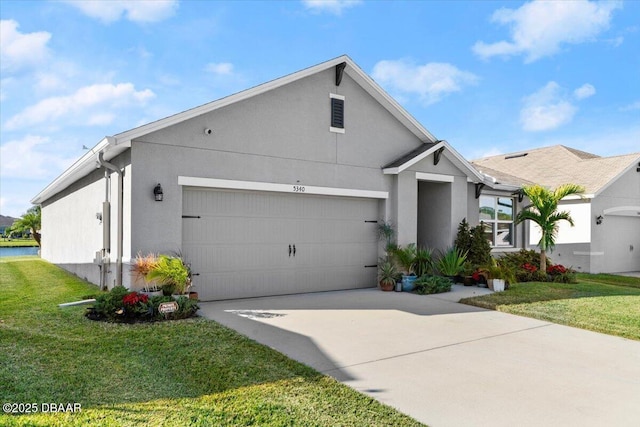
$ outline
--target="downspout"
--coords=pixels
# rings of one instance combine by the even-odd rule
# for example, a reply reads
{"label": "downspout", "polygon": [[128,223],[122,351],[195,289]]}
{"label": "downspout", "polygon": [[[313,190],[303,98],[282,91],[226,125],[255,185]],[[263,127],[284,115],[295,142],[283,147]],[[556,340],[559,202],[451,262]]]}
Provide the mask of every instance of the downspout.
{"label": "downspout", "polygon": [[[123,234],[123,171],[119,168],[103,159],[103,151],[100,151],[97,156],[97,160],[101,166],[118,174],[118,202],[117,247],[116,274],[116,286],[122,285],[122,278]],[[105,249],[110,250],[110,220],[103,220],[103,237]],[[107,180],[107,190],[106,199],[103,205],[103,209],[107,208],[110,213],[109,194],[109,182],[107,176],[107,172],[105,169],[105,177]],[[106,218],[110,218],[107,214]],[[102,216],[105,216],[104,211]]]}

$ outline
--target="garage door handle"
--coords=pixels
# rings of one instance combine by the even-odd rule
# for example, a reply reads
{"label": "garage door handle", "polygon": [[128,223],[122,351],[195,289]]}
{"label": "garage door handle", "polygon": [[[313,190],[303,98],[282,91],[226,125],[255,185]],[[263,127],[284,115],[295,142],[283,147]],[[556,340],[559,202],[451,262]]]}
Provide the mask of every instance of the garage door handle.
{"label": "garage door handle", "polygon": [[288,247],[289,252],[287,253],[289,253],[289,257],[291,257],[292,251],[292,247],[290,244]]}
{"label": "garage door handle", "polygon": [[293,248],[293,255],[295,258],[296,252],[296,247],[294,243]]}

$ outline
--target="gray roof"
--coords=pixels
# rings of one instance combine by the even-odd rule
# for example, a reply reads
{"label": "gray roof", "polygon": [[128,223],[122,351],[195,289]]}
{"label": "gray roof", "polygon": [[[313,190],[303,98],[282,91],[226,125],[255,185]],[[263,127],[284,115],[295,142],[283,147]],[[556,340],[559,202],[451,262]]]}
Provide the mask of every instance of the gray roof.
{"label": "gray roof", "polygon": [[407,153],[399,158],[384,166],[383,165],[383,169],[388,168],[392,168],[399,167],[423,153],[427,151],[436,145],[441,141],[437,141],[433,143],[424,143],[417,148]]}
{"label": "gray roof", "polygon": [[608,157],[604,157],[560,145],[553,146],[477,159],[471,162],[479,171],[504,182],[518,185],[534,183],[553,188],[566,183],[572,183],[584,186],[587,194],[597,194],[610,184],[629,168],[640,161],[640,153]]}
{"label": "gray roof", "polygon": [[0,227],[8,227],[12,225],[15,220],[17,220],[17,218],[12,218],[14,217],[0,215]]}

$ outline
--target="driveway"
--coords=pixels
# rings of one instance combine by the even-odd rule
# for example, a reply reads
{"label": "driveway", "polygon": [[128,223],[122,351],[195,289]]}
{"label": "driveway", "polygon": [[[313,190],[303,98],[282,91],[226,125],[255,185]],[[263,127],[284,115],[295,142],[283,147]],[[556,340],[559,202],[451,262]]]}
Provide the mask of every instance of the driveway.
{"label": "driveway", "polygon": [[453,292],[431,296],[422,296],[369,289],[201,303],[201,314],[281,352],[433,427],[460,426],[640,426],[640,342],[620,338],[460,304],[455,301],[465,296],[491,292],[482,288],[455,286]]}

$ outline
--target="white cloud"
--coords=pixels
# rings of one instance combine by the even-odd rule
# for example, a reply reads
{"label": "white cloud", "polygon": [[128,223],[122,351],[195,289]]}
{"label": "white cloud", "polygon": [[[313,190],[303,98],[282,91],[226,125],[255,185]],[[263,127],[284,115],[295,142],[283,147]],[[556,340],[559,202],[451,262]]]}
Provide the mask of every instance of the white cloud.
{"label": "white cloud", "polygon": [[592,85],[587,83],[578,88],[573,91],[575,98],[579,100],[585,99],[592,96],[596,93],[595,87]]}
{"label": "white cloud", "polygon": [[363,2],[360,0],[303,0],[303,3],[307,9],[317,12],[326,12],[331,13],[337,15],[341,15],[343,10],[360,4]]}
{"label": "white cloud", "polygon": [[621,108],[620,107],[620,111],[627,111],[640,110],[640,101],[636,101],[632,103]]}
{"label": "white cloud", "polygon": [[527,63],[535,61],[543,57],[552,55],[560,51],[562,44],[578,44],[594,40],[598,34],[608,29],[614,10],[621,7],[620,2],[592,2],[581,0],[579,1],[535,1],[527,3],[517,9],[502,8],[495,11],[492,17],[493,22],[509,26],[511,35],[511,41],[500,41],[488,44],[482,41],[476,42],[472,49],[479,56],[486,59],[497,55],[506,56],[523,54]]}
{"label": "white cloud", "polygon": [[234,70],[233,64],[229,63],[211,63],[206,66],[206,71],[210,72],[217,75],[231,75]]}
{"label": "white cloud", "polygon": [[571,121],[577,110],[577,108],[568,101],[561,88],[556,82],[551,81],[538,91],[524,98],[524,107],[520,113],[520,121],[525,131],[543,131],[555,129]]}
{"label": "white cloud", "polygon": [[3,71],[14,72],[24,67],[33,66],[41,63],[47,59],[49,55],[47,44],[51,37],[51,33],[45,32],[21,33],[18,30],[19,24],[13,20],[0,20],[0,69]]}
{"label": "white cloud", "polygon": [[105,23],[110,23],[118,20],[123,17],[130,21],[138,23],[145,23],[158,22],[168,18],[174,14],[178,6],[178,0],[155,0],[151,1],[129,0],[96,0],[92,1],[80,0],[65,0],[66,3],[78,9],[88,16],[99,20]]}
{"label": "white cloud", "polygon": [[461,91],[463,86],[476,84],[479,78],[470,72],[463,71],[448,63],[429,63],[422,65],[416,65],[405,60],[382,60],[375,65],[372,72],[372,77],[384,86],[391,90],[411,94],[417,94],[423,102],[428,105],[439,101],[448,94]]}
{"label": "white cloud", "polygon": [[65,157],[59,154],[60,151],[51,146],[49,138],[31,135],[27,135],[22,140],[13,140],[3,144],[0,148],[0,175],[4,178],[18,178],[31,180],[35,180],[50,177],[59,171],[65,169],[72,163],[74,159]]}
{"label": "white cloud", "polygon": [[136,91],[132,83],[121,83],[116,85],[110,84],[97,84],[81,88],[71,95],[47,98],[27,108],[12,117],[6,122],[5,127],[10,130],[21,128],[32,125],[69,118],[73,118],[73,124],[80,125],[105,124],[105,119],[110,113],[104,109],[114,109],[132,104],[141,105],[156,95],[149,89]]}

